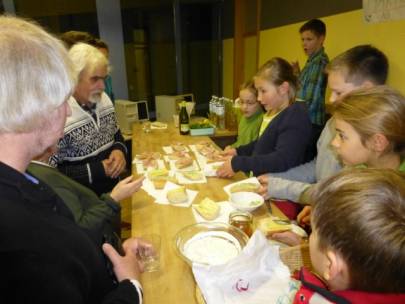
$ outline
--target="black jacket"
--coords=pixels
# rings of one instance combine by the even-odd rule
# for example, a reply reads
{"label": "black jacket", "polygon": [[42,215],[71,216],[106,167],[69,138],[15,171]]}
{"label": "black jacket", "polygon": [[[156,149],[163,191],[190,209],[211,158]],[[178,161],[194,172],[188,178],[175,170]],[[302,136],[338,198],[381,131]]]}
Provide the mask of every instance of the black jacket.
{"label": "black jacket", "polygon": [[15,170],[0,162],[0,265],[1,269],[0,282],[0,303],[138,303],[138,295],[134,286],[127,280],[115,286],[110,274],[105,266],[105,260],[101,248],[97,248],[89,237],[76,225],[70,212],[57,195],[48,187],[40,181],[32,180]]}

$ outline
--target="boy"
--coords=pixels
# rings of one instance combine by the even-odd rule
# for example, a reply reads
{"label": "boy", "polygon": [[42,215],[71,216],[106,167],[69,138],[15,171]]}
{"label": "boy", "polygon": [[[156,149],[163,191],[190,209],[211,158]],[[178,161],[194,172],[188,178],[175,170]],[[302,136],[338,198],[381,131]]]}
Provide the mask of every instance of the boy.
{"label": "boy", "polygon": [[303,268],[299,274],[300,286],[293,303],[405,303],[405,234],[405,175],[389,169],[355,169],[345,170],[321,183],[314,189],[311,199],[313,203],[312,221],[313,231],[310,237],[310,253],[315,275]]}
{"label": "boy", "polygon": [[[331,140],[335,137],[335,128],[333,120],[328,120],[317,143],[318,154],[316,158],[307,163],[282,173],[274,173],[270,175],[264,175],[258,178],[263,186],[261,189],[262,194],[266,193],[271,197],[286,199],[296,202],[306,203],[307,197],[304,192],[313,184],[336,173],[341,169],[341,165],[335,153],[330,145]],[[386,80],[388,72],[388,61],[385,55],[378,49],[370,45],[361,45],[350,49],[333,59],[327,67],[328,79],[328,84],[331,90],[330,102],[334,103],[338,103],[344,95],[356,89],[372,87],[372,86],[384,84]]]}
{"label": "boy", "polygon": [[324,50],[323,44],[326,36],[326,26],[320,19],[312,19],[304,24],[299,30],[301,38],[303,50],[308,57],[308,59],[302,71],[300,73],[297,61],[293,64],[295,69],[299,74],[300,89],[297,94],[297,98],[307,103],[311,121],[318,136],[319,135],[325,122],[325,108],[324,103],[325,99],[326,77],[324,70],[329,60],[327,55]]}

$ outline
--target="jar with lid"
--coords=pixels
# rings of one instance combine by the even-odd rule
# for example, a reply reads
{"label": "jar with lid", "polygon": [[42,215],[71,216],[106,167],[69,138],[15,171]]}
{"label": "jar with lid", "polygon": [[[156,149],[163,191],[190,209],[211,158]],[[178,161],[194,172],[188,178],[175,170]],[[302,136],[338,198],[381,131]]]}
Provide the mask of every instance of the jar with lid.
{"label": "jar with lid", "polygon": [[229,224],[240,229],[244,232],[250,237],[251,236],[253,232],[252,230],[253,218],[251,213],[242,211],[235,211],[230,213],[229,218]]}

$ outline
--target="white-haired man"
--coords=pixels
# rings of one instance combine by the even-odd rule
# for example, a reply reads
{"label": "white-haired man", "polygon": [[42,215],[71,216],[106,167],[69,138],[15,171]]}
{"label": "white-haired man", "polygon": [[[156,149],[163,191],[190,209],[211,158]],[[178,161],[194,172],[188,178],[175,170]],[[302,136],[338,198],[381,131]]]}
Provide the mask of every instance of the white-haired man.
{"label": "white-haired man", "polygon": [[76,74],[61,42],[36,25],[14,17],[0,16],[0,120],[0,267],[0,303],[138,303],[142,302],[139,281],[139,267],[136,255],[139,247],[144,245],[138,240],[132,239],[123,244],[124,256],[119,255],[110,244],[103,244],[104,252],[112,263],[114,273],[119,282],[116,286],[106,266],[106,260],[100,248],[94,245],[90,238],[73,220],[72,214],[60,198],[43,182],[26,173],[26,168],[32,159],[54,145],[62,137],[66,118],[71,112],[67,101],[74,87]]}
{"label": "white-haired man", "polygon": [[123,138],[117,125],[113,104],[105,92],[104,79],[108,76],[109,67],[107,58],[95,47],[82,43],[78,43],[69,50],[69,55],[79,76],[78,83],[72,96],[68,101],[73,113],[67,120],[64,131],[64,136],[59,143],[59,151],[51,160],[51,165],[56,165],[61,172],[91,189],[99,195],[111,190],[118,181],[118,177],[125,168],[126,163],[125,159],[127,151]]}

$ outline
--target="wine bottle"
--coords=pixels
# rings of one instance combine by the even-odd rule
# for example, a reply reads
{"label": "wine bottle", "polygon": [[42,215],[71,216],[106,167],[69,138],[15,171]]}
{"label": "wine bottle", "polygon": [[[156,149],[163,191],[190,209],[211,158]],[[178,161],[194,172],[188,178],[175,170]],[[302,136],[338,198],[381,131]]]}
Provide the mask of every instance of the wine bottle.
{"label": "wine bottle", "polygon": [[186,105],[184,101],[180,103],[181,108],[179,116],[180,126],[180,133],[181,135],[185,135],[189,134],[189,118],[186,109]]}

